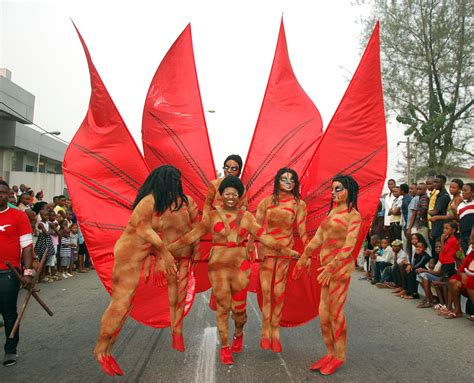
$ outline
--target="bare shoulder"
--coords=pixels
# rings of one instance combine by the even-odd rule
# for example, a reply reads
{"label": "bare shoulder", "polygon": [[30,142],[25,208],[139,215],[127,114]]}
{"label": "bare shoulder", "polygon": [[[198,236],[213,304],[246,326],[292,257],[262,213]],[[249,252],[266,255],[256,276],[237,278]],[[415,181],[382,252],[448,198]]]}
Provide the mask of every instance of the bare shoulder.
{"label": "bare shoulder", "polygon": [[259,202],[258,207],[258,208],[262,207],[266,207],[267,206],[271,203],[272,199],[272,195],[270,195],[265,197]]}

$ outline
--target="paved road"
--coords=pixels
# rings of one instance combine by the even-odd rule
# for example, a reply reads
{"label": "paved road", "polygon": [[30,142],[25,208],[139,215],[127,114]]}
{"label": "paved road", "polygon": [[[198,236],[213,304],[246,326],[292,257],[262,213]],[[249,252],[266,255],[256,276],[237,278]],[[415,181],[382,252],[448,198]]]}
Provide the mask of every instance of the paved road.
{"label": "paved road", "polygon": [[145,327],[129,319],[125,325],[114,349],[114,354],[125,373],[125,377],[112,379],[104,375],[91,355],[98,331],[99,320],[109,301],[108,296],[94,273],[87,273],[65,281],[41,285],[41,294],[56,314],[52,319],[34,302],[30,304],[21,333],[22,340],[19,347],[19,361],[16,366],[7,368],[0,366],[0,382],[105,382],[116,380],[135,382],[256,382],[263,383],[320,381],[369,382],[391,381],[410,382],[472,381],[474,374],[474,324],[466,319],[447,320],[436,315],[432,309],[416,309],[416,303],[392,297],[389,290],[381,290],[356,279],[361,274],[355,273],[346,309],[349,324],[348,361],[333,377],[324,377],[307,369],[324,351],[318,320],[301,327],[282,330],[283,351],[280,355],[259,349],[260,314],[253,295],[248,306],[249,323],[246,328],[244,352],[235,357],[236,364],[230,367],[220,365],[214,316],[207,308],[208,293],[197,295],[192,311],[185,321],[186,354],[175,352],[170,348],[171,339],[169,329],[157,330]]}

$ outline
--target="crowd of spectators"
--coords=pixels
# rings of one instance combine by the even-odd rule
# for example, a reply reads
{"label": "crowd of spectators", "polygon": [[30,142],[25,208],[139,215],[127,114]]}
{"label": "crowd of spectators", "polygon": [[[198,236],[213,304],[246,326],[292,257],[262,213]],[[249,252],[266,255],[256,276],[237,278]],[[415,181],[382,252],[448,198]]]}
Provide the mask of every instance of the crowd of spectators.
{"label": "crowd of spectators", "polygon": [[449,185],[449,193],[446,187],[447,178],[443,175],[429,176],[425,182],[397,185],[393,178],[388,181],[389,192],[381,197],[374,220],[358,260],[358,266],[365,271],[365,275],[359,279],[370,281],[375,287],[392,289],[394,296],[409,300],[420,299],[420,294],[425,297],[417,304],[418,308],[434,308],[439,315],[451,319],[463,317],[461,302],[461,295],[466,297],[466,311],[469,319],[474,321],[474,228],[474,206],[473,195],[474,183],[464,183],[459,179],[452,179]]}
{"label": "crowd of spectators", "polygon": [[8,206],[25,212],[30,222],[33,235],[33,245],[35,257],[34,265],[36,269],[43,256],[46,256],[45,266],[40,277],[39,282],[54,282],[73,277],[78,273],[85,273],[93,269],[92,263],[71,202],[65,195],[54,196],[52,201],[44,201],[43,191],[35,192],[23,183],[19,187],[15,184],[11,187]]}

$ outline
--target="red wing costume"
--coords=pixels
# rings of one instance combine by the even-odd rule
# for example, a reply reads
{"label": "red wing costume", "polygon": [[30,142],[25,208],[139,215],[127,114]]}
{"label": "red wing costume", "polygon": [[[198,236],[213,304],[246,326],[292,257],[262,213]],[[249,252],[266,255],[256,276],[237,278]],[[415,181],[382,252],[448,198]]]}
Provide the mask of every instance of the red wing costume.
{"label": "red wing costume", "polygon": [[[132,205],[138,190],[152,167],[170,163],[181,170],[185,193],[191,195],[201,210],[208,182],[216,178],[201,101],[193,55],[190,26],[187,26],[165,57],[154,77],[147,96],[143,116],[143,140],[146,162],[131,137],[96,70],[84,42],[80,36],[89,66],[92,91],[88,113],[67,150],[63,166],[67,184],[87,245],[104,286],[110,291],[114,245],[129,219]],[[311,237],[329,206],[331,179],[340,172],[353,175],[361,187],[359,206],[364,221],[355,254],[358,250],[369,226],[379,198],[386,172],[387,150],[379,55],[378,24],[357,70],[323,137],[321,115],[296,80],[290,64],[282,21],[274,61],[262,106],[241,179],[248,188],[249,211],[254,212],[259,201],[272,192],[274,174],[282,167],[292,167],[302,177],[302,198],[308,206],[308,229]],[[306,275],[298,281],[288,280],[281,326],[297,326],[314,318],[318,315],[319,287],[315,279],[317,264],[313,262],[311,279]],[[136,294],[131,316],[147,326],[160,327],[169,326],[169,311],[166,288],[145,284],[142,280]],[[209,288],[206,263],[195,270],[198,293]],[[187,310],[191,306],[195,291],[195,284],[191,274],[188,287]],[[208,249],[205,242],[201,244],[201,254],[207,255]]]}
{"label": "red wing costume", "polygon": [[[182,176],[183,188],[186,194],[192,197],[202,212],[204,202],[209,182],[216,178],[216,174],[206,126],[195,65],[190,24],[188,24],[163,59],[152,80],[145,102],[142,125],[142,135],[145,159],[151,169],[166,164],[171,164],[180,169]],[[196,292],[202,292],[210,288],[206,263],[200,263],[195,265],[194,272],[196,279]],[[210,240],[207,238],[202,240],[200,245],[201,259],[207,259],[211,245]]]}
{"label": "red wing costume", "polygon": [[[124,229],[130,217],[133,203],[139,189],[149,172],[149,169],[105,87],[95,67],[84,41],[78,32],[88,63],[91,81],[91,98],[87,114],[66,152],[63,165],[64,174],[79,222],[95,267],[99,276],[109,293],[111,289],[111,278],[114,259],[113,254],[114,245]],[[145,284],[143,277],[137,290],[131,315],[135,320],[152,327],[169,327],[169,311],[167,287],[162,288],[149,284]],[[189,276],[186,312],[190,309],[194,296],[194,279]]]}

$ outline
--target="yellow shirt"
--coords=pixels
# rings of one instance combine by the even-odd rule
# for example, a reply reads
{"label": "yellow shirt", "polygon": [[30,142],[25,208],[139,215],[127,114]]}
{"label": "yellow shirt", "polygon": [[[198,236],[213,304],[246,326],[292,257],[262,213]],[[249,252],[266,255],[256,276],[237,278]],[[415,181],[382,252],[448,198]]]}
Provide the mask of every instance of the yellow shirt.
{"label": "yellow shirt", "polygon": [[[439,193],[439,190],[435,189],[437,190],[433,190],[430,194],[429,204],[428,211],[433,210],[435,206],[436,200]],[[431,215],[428,214],[428,222],[429,228],[431,231],[432,224],[431,219]]]}

